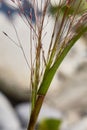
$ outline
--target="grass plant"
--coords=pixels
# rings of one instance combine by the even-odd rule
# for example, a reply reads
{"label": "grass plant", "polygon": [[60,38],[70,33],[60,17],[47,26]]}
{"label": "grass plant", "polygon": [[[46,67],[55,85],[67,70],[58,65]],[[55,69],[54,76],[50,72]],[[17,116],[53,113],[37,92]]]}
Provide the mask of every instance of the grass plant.
{"label": "grass plant", "polygon": [[[27,7],[30,8],[29,17],[26,14],[20,0],[10,0],[15,4],[16,4],[19,9],[19,13],[26,25],[28,25],[31,32],[30,35],[30,54],[31,58],[30,65],[27,60],[16,31],[15,27],[14,27],[19,43],[18,47],[20,47],[31,72],[31,85],[32,89],[31,91],[32,95],[31,100],[32,105],[30,118],[27,130],[35,130],[35,127],[39,113],[41,109],[44,99],[49,88],[53,78],[60,65],[69,51],[79,38],[86,32],[87,32],[87,4],[86,0],[59,0],[58,4],[52,5],[51,1],[49,0],[34,0],[30,1],[33,6],[33,10],[31,6]],[[47,15],[48,15],[48,19],[51,17],[53,19],[54,23],[52,34],[50,37],[50,43],[48,48],[47,55],[45,55],[45,53],[43,39],[44,22]],[[35,23],[32,22],[32,17],[35,17]],[[33,45],[31,44],[34,44],[35,53],[33,50]],[[9,36],[5,33],[7,32],[3,32],[8,38]],[[23,17],[25,17],[26,21],[25,21]],[[38,9],[40,10],[38,14]],[[35,14],[32,14],[32,10],[33,12]],[[34,53],[34,59],[33,56],[33,52]],[[46,33],[44,36],[45,37]]]}

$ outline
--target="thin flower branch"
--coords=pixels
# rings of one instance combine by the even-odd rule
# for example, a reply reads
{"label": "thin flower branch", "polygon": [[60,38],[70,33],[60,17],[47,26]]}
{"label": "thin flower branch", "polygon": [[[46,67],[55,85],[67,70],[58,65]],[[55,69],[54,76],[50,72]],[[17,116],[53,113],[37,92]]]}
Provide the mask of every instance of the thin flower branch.
{"label": "thin flower branch", "polygon": [[12,42],[13,43],[18,47],[20,48],[20,44],[19,46],[18,43],[13,40],[6,32],[2,31],[3,34],[7,37],[8,37],[8,40],[9,38]]}

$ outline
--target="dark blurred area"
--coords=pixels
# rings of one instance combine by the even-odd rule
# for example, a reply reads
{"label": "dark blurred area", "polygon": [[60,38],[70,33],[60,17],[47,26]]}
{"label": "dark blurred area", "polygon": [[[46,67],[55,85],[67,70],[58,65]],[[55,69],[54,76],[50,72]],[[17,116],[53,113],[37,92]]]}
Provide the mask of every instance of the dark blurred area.
{"label": "dark blurred area", "polygon": [[[32,20],[32,22],[35,22],[35,16],[34,9],[31,3],[27,0],[22,0],[20,3],[20,8],[17,8],[13,6],[7,4],[6,1],[7,0],[1,0],[0,3],[0,12],[2,12],[9,20],[13,20],[13,18],[15,14],[18,15],[18,14],[23,15],[28,18]],[[40,12],[38,11],[37,11],[38,13]],[[32,14],[32,18],[31,16]]]}

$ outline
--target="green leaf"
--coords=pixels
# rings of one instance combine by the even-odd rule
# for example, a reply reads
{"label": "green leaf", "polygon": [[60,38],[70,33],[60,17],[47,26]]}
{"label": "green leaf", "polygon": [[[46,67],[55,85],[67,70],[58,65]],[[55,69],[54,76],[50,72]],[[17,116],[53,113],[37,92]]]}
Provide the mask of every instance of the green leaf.
{"label": "green leaf", "polygon": [[60,126],[62,121],[57,119],[52,118],[48,118],[43,120],[42,120],[39,125],[38,130],[60,130]]}
{"label": "green leaf", "polygon": [[82,27],[84,28],[81,28],[80,32],[73,38],[65,48],[61,54],[57,59],[51,68],[45,71],[44,76],[42,82],[38,91],[38,95],[45,95],[47,92],[48,88],[49,88],[53,78],[58,68],[62,62],[65,57],[72,47],[81,36],[86,32],[87,32],[87,27]]}
{"label": "green leaf", "polygon": [[[53,6],[52,5],[49,7],[49,12],[53,15],[57,14],[58,13],[64,14],[65,11],[66,9],[67,8],[69,11],[68,10],[67,17],[68,15],[73,15],[75,11],[75,14],[81,14],[82,12],[87,10],[87,1],[86,0],[82,0],[81,3],[79,6],[80,0],[78,0],[74,2],[74,5],[72,1],[72,4],[70,5],[70,7],[67,6],[66,4],[61,4],[61,5]],[[76,12],[76,10],[78,11]],[[78,9],[78,10],[77,9]]]}
{"label": "green leaf", "polygon": [[79,0],[77,0],[74,5],[73,8],[75,10],[76,10],[79,4],[79,2],[81,1],[80,7],[79,6],[79,11],[77,12],[84,12],[82,11],[87,10],[87,1],[85,0],[81,0],[83,1]]}
{"label": "green leaf", "polygon": [[[66,5],[62,5],[60,6],[50,6],[49,11],[52,15],[54,15],[58,13],[59,14],[60,12],[61,16],[64,14],[64,13],[67,7],[68,10],[68,7]],[[68,14],[67,15],[73,14],[74,10],[73,8],[69,8],[69,10]]]}

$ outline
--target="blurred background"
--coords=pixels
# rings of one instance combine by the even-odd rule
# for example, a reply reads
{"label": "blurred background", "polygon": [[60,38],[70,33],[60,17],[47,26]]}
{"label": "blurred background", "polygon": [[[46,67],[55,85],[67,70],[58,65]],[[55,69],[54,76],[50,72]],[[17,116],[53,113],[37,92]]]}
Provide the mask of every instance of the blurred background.
{"label": "blurred background", "polygon": [[[31,98],[30,100],[31,95],[30,80],[30,71],[20,48],[16,46],[12,40],[16,41],[16,43],[18,43],[16,35],[14,28],[14,24],[18,34],[19,38],[22,45],[24,49],[25,54],[28,61],[29,63],[29,48],[30,30],[18,14],[17,11],[18,10],[10,0],[0,0],[0,130],[26,130],[26,128],[30,114]],[[38,121],[38,122],[46,117],[62,119],[62,121],[61,130],[87,130],[87,37],[85,33],[85,36],[81,37],[76,44],[71,50],[64,60],[54,78],[50,88],[45,99]],[[48,27],[47,25],[46,31],[49,33],[52,27],[52,23],[50,23]],[[47,35],[44,40],[46,45],[50,37],[47,33]],[[36,19],[32,19],[34,25],[35,20]],[[33,5],[32,8],[33,10]]]}

